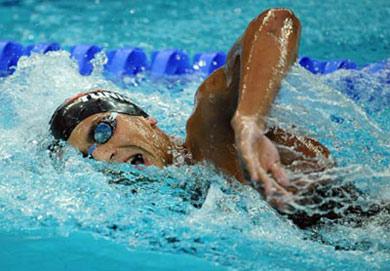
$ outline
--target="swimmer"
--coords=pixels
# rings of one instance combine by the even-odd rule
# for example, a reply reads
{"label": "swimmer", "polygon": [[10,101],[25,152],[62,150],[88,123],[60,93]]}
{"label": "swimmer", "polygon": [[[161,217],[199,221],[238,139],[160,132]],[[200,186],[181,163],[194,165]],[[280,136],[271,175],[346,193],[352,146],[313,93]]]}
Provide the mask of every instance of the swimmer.
{"label": "swimmer", "polygon": [[277,209],[282,212],[286,210],[289,196],[297,192],[287,176],[286,170],[309,173],[321,171],[332,165],[328,150],[314,139],[293,135],[279,128],[267,126],[266,120],[274,99],[278,93],[282,79],[296,60],[300,35],[300,22],[289,9],[271,9],[262,13],[251,22],[243,34],[231,48],[225,65],[212,73],[200,86],[196,94],[195,108],[187,123],[185,144],[180,144],[158,128],[156,120],[125,96],[106,90],[96,90],[75,95],[58,107],[50,120],[50,130],[56,140],[66,141],[86,156],[102,161],[128,163],[138,165],[164,167],[174,163],[177,154],[181,154],[190,163],[208,161],[225,174],[232,176],[243,183],[252,185],[256,189]]}

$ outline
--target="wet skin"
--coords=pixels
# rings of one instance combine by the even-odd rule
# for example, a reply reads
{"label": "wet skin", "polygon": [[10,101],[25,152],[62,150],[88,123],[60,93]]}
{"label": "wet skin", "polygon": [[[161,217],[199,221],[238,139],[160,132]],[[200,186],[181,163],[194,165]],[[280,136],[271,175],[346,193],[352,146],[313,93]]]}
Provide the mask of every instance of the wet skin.
{"label": "wet skin", "polygon": [[[300,23],[291,11],[284,9],[272,9],[262,13],[251,22],[245,32],[230,49],[226,65],[216,71],[207,78],[199,88],[196,95],[196,106],[194,112],[187,123],[187,132],[186,145],[190,150],[194,159],[211,161],[219,168],[227,174],[235,176],[239,181],[250,184],[259,190],[271,201],[271,197],[275,195],[289,195],[293,190],[285,172],[284,167],[288,167],[293,171],[302,170],[306,172],[322,170],[331,163],[323,163],[319,161],[327,160],[329,153],[327,149],[313,139],[295,136],[278,129],[269,129],[266,124],[266,117],[279,90],[281,81],[291,66],[296,60],[299,42],[300,30]],[[273,206],[281,208],[282,203],[273,201]],[[284,157],[279,157],[282,152]]]}
{"label": "wet skin", "polygon": [[[202,83],[196,94],[196,103],[194,111],[187,123],[187,136],[184,146],[178,146],[156,126],[156,121],[151,118],[136,117],[118,114],[114,136],[104,144],[98,145],[92,156],[98,160],[117,162],[132,162],[135,156],[141,154],[145,164],[162,167],[173,162],[172,152],[184,147],[191,155],[193,161],[209,161],[226,174],[236,177],[240,182],[249,183],[261,192],[277,208],[282,209],[283,203],[269,199],[274,195],[288,195],[293,192],[285,171],[286,167],[295,171],[309,172],[323,170],[327,165],[318,161],[327,160],[329,153],[326,148],[313,139],[292,135],[280,129],[267,127],[266,117],[279,90],[281,81],[297,57],[300,31],[300,23],[291,11],[284,9],[272,9],[262,13],[250,23],[244,33],[232,47],[229,52],[227,62],[224,66],[213,73]],[[91,116],[80,123],[73,131],[67,142],[85,153],[94,142],[89,137],[91,127],[109,113],[102,113]]]}
{"label": "wet skin", "polygon": [[[172,163],[172,148],[173,144],[170,138],[157,127],[156,122],[153,118],[149,118],[130,116],[123,114],[117,114],[116,119],[116,126],[112,137],[104,144],[97,145],[96,149],[92,153],[93,159],[114,162],[123,162],[134,163],[136,158],[142,156],[143,164],[148,165],[154,165],[158,167],[162,167]],[[90,135],[96,124],[111,113],[98,113],[87,118],[77,125],[69,137],[68,142],[83,153],[87,154],[89,147],[95,143]]]}

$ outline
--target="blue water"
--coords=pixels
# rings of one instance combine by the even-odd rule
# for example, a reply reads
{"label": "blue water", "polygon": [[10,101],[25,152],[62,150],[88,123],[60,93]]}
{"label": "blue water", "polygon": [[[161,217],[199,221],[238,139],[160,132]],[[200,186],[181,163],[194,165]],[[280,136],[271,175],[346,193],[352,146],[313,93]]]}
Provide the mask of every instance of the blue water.
{"label": "blue water", "polygon": [[27,44],[45,41],[58,41],[64,46],[70,46],[81,43],[93,43],[110,48],[117,48],[123,46],[138,46],[148,51],[164,48],[182,48],[192,54],[201,51],[228,50],[250,20],[263,10],[272,7],[287,7],[293,9],[302,22],[302,38],[300,54],[322,59],[350,58],[360,64],[369,63],[388,58],[390,50],[390,3],[386,0],[373,1],[369,0],[330,0],[324,1],[252,0],[240,1],[228,0],[216,1],[200,0],[194,1],[166,0],[100,1],[66,1],[2,0],[0,7],[0,39],[10,39]]}
{"label": "blue water", "polygon": [[[116,84],[105,79],[101,73],[104,57],[97,58],[94,73],[88,77],[82,77],[66,51],[21,58],[15,74],[0,81],[0,248],[0,270],[129,270],[326,270],[388,270],[390,266],[389,214],[383,213],[356,227],[324,221],[324,225],[313,230],[301,230],[275,212],[255,191],[220,174],[208,164],[179,167],[172,166],[162,170],[151,168],[140,172],[128,165],[111,165],[83,158],[74,150],[68,148],[61,162],[51,160],[45,146],[49,143],[48,122],[54,109],[71,94],[96,87],[111,89],[128,94],[158,120],[163,131],[181,138],[185,137],[185,123],[193,108],[193,95],[203,78],[197,75],[175,78],[152,79],[146,73],[125,80],[125,84]],[[129,43],[151,50],[167,47],[179,47],[193,52],[205,50],[227,49],[256,11],[271,6],[271,2],[200,2],[193,4],[137,1],[124,5],[113,2],[90,2],[87,9],[85,3],[78,1],[75,6],[60,2],[2,1],[0,21],[1,38],[13,39],[25,43],[54,40],[68,46],[81,42],[93,42],[113,48]],[[269,119],[270,123],[316,138],[331,150],[338,166],[323,173],[323,177],[332,177],[353,183],[369,196],[361,204],[390,200],[390,141],[389,65],[384,70],[374,74],[367,71],[341,71],[325,76],[315,76],[296,65],[285,80]],[[318,3],[295,2],[291,4],[280,1],[279,5],[293,6],[303,22],[303,29],[301,54],[324,59],[349,57],[363,65],[389,57],[388,3],[378,1],[373,8],[368,1],[355,3],[351,1]],[[352,78],[358,98],[346,86],[346,78]],[[127,185],[113,185],[119,177],[111,172],[121,172],[119,176],[127,179]],[[201,191],[201,198],[193,191]]]}

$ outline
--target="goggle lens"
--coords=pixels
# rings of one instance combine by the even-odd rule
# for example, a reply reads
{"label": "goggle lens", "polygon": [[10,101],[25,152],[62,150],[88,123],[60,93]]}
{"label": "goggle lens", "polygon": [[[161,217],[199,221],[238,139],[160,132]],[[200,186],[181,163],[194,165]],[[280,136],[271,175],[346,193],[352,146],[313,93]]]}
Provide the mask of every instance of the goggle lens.
{"label": "goggle lens", "polygon": [[93,152],[94,152],[97,147],[98,144],[104,144],[110,140],[114,134],[114,133],[116,126],[116,119],[117,115],[116,113],[112,113],[107,117],[100,121],[95,127],[91,136],[95,143],[88,148],[88,156],[92,157]]}
{"label": "goggle lens", "polygon": [[114,127],[109,123],[105,122],[100,122],[96,127],[94,131],[94,139],[97,144],[103,144],[107,142],[113,135],[114,131]]}

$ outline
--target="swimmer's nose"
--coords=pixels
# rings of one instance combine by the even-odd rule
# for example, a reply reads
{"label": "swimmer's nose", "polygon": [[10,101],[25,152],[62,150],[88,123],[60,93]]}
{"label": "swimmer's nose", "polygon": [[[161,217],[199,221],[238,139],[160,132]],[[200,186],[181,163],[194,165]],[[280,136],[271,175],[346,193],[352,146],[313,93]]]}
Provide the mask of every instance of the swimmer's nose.
{"label": "swimmer's nose", "polygon": [[116,153],[116,149],[112,146],[108,144],[103,144],[105,145],[96,146],[90,154],[95,160],[106,161],[113,161],[114,158]]}

